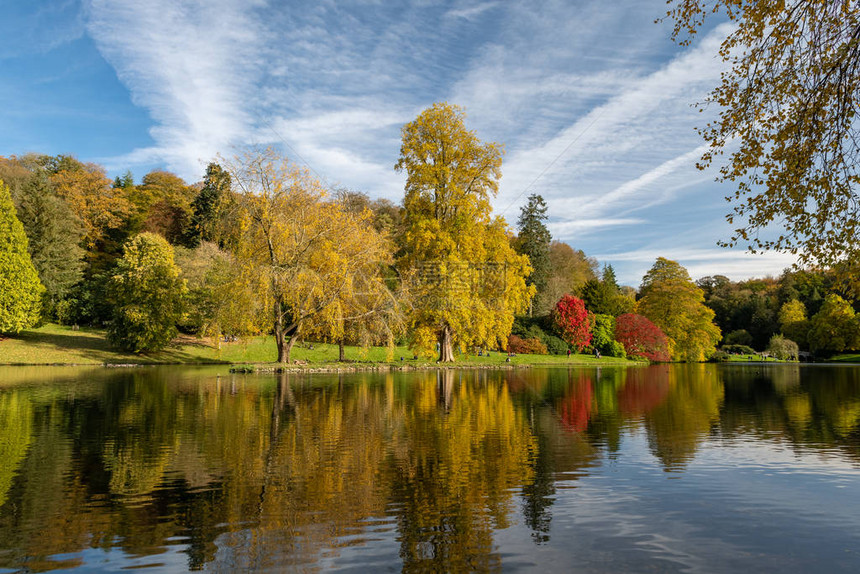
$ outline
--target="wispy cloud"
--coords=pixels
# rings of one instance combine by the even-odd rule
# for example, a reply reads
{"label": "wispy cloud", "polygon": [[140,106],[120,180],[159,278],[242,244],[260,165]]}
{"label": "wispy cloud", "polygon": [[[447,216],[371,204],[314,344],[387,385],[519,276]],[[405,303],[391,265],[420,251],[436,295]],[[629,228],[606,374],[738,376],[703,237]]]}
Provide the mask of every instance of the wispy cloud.
{"label": "wispy cloud", "polygon": [[104,56],[115,68],[119,77],[128,88],[135,103],[149,111],[155,124],[150,134],[157,145],[114,159],[114,163],[143,161],[159,161],[185,176],[202,171],[201,164],[234,143],[243,141],[253,132],[255,123],[254,110],[262,64],[261,55],[267,42],[267,30],[258,20],[254,11],[262,3],[242,0],[213,0],[206,2],[178,2],[171,0],[151,0],[144,2],[129,0],[89,0],[87,28]]}
{"label": "wispy cloud", "polygon": [[488,2],[482,2],[472,5],[466,5],[448,11],[445,15],[446,18],[459,18],[471,21],[473,21],[489,10],[490,10],[499,6],[499,2],[493,1]]}
{"label": "wispy cloud", "polygon": [[768,266],[762,260],[728,255],[719,260],[713,243],[725,233],[723,195],[694,164],[705,148],[693,128],[706,118],[689,105],[702,99],[718,80],[723,63],[714,55],[728,28],[720,26],[699,38],[695,47],[682,50],[670,43],[667,26],[652,23],[664,10],[662,1],[541,0],[531,3],[455,0],[428,0],[399,3],[321,0],[274,5],[262,0],[87,0],[86,27],[136,102],[152,116],[151,143],[109,162],[122,170],[130,163],[161,163],[188,179],[200,177],[204,162],[219,153],[229,155],[232,145],[273,142],[298,161],[304,161],[329,183],[395,199],[402,197],[403,175],[392,171],[399,152],[401,126],[435,101],[448,100],[466,107],[469,125],[483,139],[504,143],[507,151],[497,208],[511,222],[529,193],[540,193],[548,202],[553,235],[619,265],[632,278],[653,262],[630,258],[629,253],[672,256],[670,248],[681,244],[716,257],[689,260],[715,263],[752,274]]}

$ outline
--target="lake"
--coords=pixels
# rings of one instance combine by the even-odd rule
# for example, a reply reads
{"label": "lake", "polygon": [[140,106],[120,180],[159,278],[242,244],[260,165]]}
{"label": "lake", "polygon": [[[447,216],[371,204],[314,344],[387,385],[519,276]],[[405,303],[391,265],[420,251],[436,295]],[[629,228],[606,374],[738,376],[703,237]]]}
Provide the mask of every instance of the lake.
{"label": "lake", "polygon": [[99,571],[145,568],[161,572],[196,570],[326,571],[753,572],[860,572],[860,368],[847,366],[731,365],[667,365],[621,368],[279,375],[231,374],[223,367],[158,367],[111,369],[0,367],[0,572],[68,570]]}

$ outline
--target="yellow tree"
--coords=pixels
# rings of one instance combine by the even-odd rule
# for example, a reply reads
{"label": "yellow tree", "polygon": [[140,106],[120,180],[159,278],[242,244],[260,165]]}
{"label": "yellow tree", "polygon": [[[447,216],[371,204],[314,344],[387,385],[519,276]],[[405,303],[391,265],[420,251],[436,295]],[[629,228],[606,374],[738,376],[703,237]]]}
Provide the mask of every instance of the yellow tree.
{"label": "yellow tree", "polygon": [[132,211],[132,206],[122,188],[113,188],[111,180],[107,176],[103,168],[94,164],[83,164],[72,158],[63,158],[57,170],[53,172],[50,179],[58,195],[67,201],[74,212],[83,223],[86,234],[85,239],[88,248],[93,248],[111,230],[119,229],[125,224]]}
{"label": "yellow tree", "polygon": [[239,195],[243,234],[237,250],[237,258],[245,266],[245,276],[255,287],[261,307],[270,309],[268,329],[272,329],[278,349],[278,362],[289,362],[291,348],[313,322],[325,319],[335,304],[357,284],[356,276],[364,272],[380,254],[368,241],[368,221],[351,216],[336,202],[326,201],[326,192],[321,183],[271,149],[246,153],[227,166]]}
{"label": "yellow tree", "polygon": [[[858,199],[860,139],[855,121],[860,100],[860,6],[853,0],[668,0],[667,16],[675,22],[673,37],[686,45],[711,13],[723,12],[734,24],[718,52],[728,67],[704,105],[715,104],[721,109],[718,117],[701,131],[710,148],[701,161],[703,167],[725,153],[729,160],[720,170],[720,179],[731,183],[735,191],[726,198],[736,203],[728,222],[738,225],[729,243],[748,242],[751,248],[777,249],[797,254],[802,262],[826,264],[857,258],[860,235],[860,203]],[[773,223],[785,229],[783,234],[758,234]]]}
{"label": "yellow tree", "polygon": [[306,334],[315,335],[339,344],[339,361],[345,361],[344,344],[356,344],[366,348],[372,345],[386,345],[393,356],[394,340],[405,331],[402,309],[403,285],[395,285],[392,268],[394,247],[388,233],[379,231],[374,227],[374,214],[367,206],[354,201],[357,194],[350,192],[339,192],[336,203],[352,221],[357,240],[364,248],[354,272],[345,278],[347,285],[341,289],[331,305],[310,324]]}
{"label": "yellow tree", "polygon": [[719,328],[713,324],[715,313],[704,304],[704,293],[690,278],[685,268],[676,262],[660,257],[646,274],[640,289],[640,298],[636,306],[636,312],[646,317],[663,330],[669,340],[670,353],[674,359],[691,362],[702,361],[712,353],[721,335]]}
{"label": "yellow tree", "polygon": [[454,361],[453,347],[464,349],[471,345],[505,346],[515,313],[524,312],[536,289],[524,282],[531,270],[527,257],[516,253],[510,245],[507,226],[503,218],[491,216],[490,199],[497,193],[502,161],[502,148],[494,143],[483,143],[464,124],[464,113],[460,107],[438,102],[423,112],[412,122],[403,126],[401,154],[395,168],[407,174],[404,203],[406,230],[400,268],[411,278],[413,303],[409,326],[413,329],[412,347],[427,356],[438,342],[441,362]]}

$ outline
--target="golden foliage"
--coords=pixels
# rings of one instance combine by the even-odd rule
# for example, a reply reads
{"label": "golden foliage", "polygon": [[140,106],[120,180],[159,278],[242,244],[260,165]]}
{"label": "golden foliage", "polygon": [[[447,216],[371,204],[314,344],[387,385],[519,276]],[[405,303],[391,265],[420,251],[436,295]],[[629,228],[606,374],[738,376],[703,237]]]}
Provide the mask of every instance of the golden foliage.
{"label": "golden foliage", "polygon": [[[711,164],[717,156],[729,152],[729,162],[720,168],[720,180],[736,185],[736,191],[726,198],[736,204],[727,221],[738,226],[726,245],[748,243],[751,250],[774,249],[798,254],[801,262],[831,265],[840,260],[857,260],[860,218],[860,203],[857,190],[860,183],[858,136],[854,122],[860,94],[860,5],[842,0],[801,0],[789,3],[760,0],[667,0],[667,16],[674,21],[673,37],[686,45],[711,12],[724,12],[735,25],[718,52],[729,67],[704,105],[717,104],[721,110],[718,118],[700,131],[711,147],[702,158],[701,168]],[[784,227],[784,232],[776,238],[758,233],[773,224]]]}

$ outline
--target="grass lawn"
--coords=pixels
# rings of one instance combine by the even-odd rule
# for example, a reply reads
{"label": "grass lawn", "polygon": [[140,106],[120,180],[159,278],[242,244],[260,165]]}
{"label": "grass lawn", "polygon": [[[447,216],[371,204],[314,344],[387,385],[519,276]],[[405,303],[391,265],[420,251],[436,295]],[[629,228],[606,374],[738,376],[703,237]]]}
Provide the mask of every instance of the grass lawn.
{"label": "grass lawn", "polygon": [[[220,363],[224,364],[271,363],[278,357],[272,336],[253,337],[236,342],[222,343],[220,351],[210,339],[198,339],[186,336],[179,337],[170,347],[156,353],[136,354],[119,351],[112,348],[106,339],[104,330],[87,328],[72,331],[71,327],[50,324],[6,338],[0,338],[0,364],[75,364],[82,365],[123,364],[155,364],[160,363],[181,364]],[[570,357],[547,355],[522,355],[511,357],[510,365],[630,365],[631,361],[609,357],[597,359],[590,355],[575,355]],[[290,359],[306,361],[311,367],[337,363],[338,347],[334,345],[314,343],[312,350],[308,344],[296,344]],[[387,350],[379,347],[364,349],[346,346],[346,360],[365,363],[386,363]],[[506,353],[493,352],[488,356],[459,356],[456,365],[463,366],[489,366],[506,364]],[[427,359],[414,360],[411,352],[405,347],[396,347],[392,364],[407,364],[411,366],[429,366],[435,364],[435,360]]]}
{"label": "grass lawn", "polygon": [[827,361],[831,362],[859,363],[860,363],[860,353],[847,353],[845,354],[839,354],[832,357]]}
{"label": "grass lawn", "polygon": [[759,354],[743,354],[741,355],[729,355],[727,362],[787,362],[771,357],[764,357]]}

